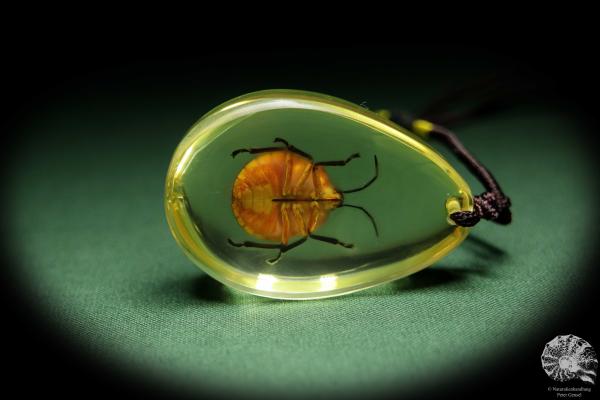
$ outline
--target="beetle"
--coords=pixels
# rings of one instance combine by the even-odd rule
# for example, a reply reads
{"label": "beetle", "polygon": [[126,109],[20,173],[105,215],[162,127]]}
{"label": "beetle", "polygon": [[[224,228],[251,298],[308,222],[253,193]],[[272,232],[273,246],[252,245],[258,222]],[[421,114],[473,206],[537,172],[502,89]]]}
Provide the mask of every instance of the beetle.
{"label": "beetle", "polygon": [[[324,166],[343,166],[352,160],[361,157],[359,153],[353,154],[344,160],[315,162],[312,156],[290,144],[282,138],[275,138],[273,143],[280,143],[284,146],[237,149],[230,154],[234,159],[239,153],[259,154],[244,166],[235,179],[232,190],[232,210],[237,221],[246,232],[255,237],[276,243],[261,243],[249,241],[235,242],[229,238],[228,243],[233,246],[280,250],[275,258],[266,261],[270,264],[276,264],[284,253],[303,244],[308,238],[352,249],[353,245],[334,238],[320,235],[314,233],[326,220],[329,213],[337,208],[346,207],[358,209],[365,213],[370,220],[378,237],[377,225],[371,214],[363,207],[345,203],[344,194],[358,192],[367,188],[378,178],[379,170],[377,156],[374,154],[375,175],[361,187],[349,190],[338,190],[332,184]],[[289,242],[295,236],[301,236],[297,241]]]}

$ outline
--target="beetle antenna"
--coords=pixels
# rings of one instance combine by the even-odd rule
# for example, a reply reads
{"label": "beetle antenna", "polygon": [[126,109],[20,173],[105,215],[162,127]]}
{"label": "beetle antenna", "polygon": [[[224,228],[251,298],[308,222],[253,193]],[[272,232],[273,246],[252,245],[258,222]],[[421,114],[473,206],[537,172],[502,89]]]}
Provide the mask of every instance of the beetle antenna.
{"label": "beetle antenna", "polygon": [[353,208],[358,209],[365,213],[369,219],[370,219],[375,231],[376,236],[379,237],[379,234],[377,226],[375,221],[372,215],[364,208],[363,207],[349,204],[342,203],[338,208],[341,207],[349,207]]}
{"label": "beetle antenna", "polygon": [[358,192],[363,190],[370,186],[378,177],[379,168],[378,167],[378,160],[376,155],[374,155],[375,171],[375,175],[366,183],[362,186],[358,188],[349,190],[345,190],[339,191],[342,193],[349,193]]}

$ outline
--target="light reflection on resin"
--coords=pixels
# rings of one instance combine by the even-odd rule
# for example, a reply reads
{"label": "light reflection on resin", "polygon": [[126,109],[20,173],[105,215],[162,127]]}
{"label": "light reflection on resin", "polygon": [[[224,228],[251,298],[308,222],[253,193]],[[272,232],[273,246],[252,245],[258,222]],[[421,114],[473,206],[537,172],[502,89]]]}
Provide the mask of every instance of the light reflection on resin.
{"label": "light reflection on resin", "polygon": [[[232,287],[262,296],[292,299],[307,299],[341,295],[406,276],[430,265],[455,248],[469,232],[448,222],[449,212],[472,209],[472,194],[466,183],[442,157],[417,137],[369,110],[329,96],[299,91],[272,90],[252,93],[233,100],[211,111],[194,125],[176,149],[167,175],[165,204],[168,222],[173,235],[192,261],[214,278]],[[232,158],[232,152],[241,149],[264,149],[259,152],[240,151]],[[364,190],[355,190],[368,183]]]}

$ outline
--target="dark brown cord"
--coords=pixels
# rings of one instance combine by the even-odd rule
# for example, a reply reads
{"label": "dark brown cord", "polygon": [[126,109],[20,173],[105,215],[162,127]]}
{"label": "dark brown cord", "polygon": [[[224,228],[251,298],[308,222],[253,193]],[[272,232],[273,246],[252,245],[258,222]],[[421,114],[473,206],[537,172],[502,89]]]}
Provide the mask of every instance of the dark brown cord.
{"label": "dark brown cord", "polygon": [[434,129],[428,134],[432,137],[442,141],[446,144],[479,180],[483,185],[486,191],[480,195],[474,196],[473,200],[474,204],[473,211],[462,211],[451,214],[450,217],[457,225],[469,227],[474,225],[482,219],[490,220],[497,223],[505,225],[510,223],[512,219],[510,208],[511,204],[510,199],[504,194],[495,178],[464,146],[453,132],[441,126],[434,124]]}
{"label": "dark brown cord", "polygon": [[[504,194],[495,178],[464,146],[453,132],[446,128],[433,123],[433,128],[428,135],[445,143],[480,181],[483,185],[486,191],[479,195],[474,196],[473,201],[473,211],[461,211],[450,214],[450,217],[458,226],[469,227],[476,225],[482,219],[489,220],[501,224],[510,224],[512,217],[510,209],[511,203],[509,198]],[[394,114],[391,119],[395,122],[411,130],[413,129],[412,122],[415,120],[406,114]]]}

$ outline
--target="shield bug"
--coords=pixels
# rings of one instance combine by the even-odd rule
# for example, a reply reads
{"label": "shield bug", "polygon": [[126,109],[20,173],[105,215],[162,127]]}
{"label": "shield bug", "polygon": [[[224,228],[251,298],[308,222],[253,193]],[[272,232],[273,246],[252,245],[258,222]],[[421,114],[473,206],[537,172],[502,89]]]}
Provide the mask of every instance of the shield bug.
{"label": "shield bug", "polygon": [[[305,243],[308,238],[351,249],[354,245],[343,242],[335,238],[316,234],[316,230],[325,223],[329,213],[337,208],[348,207],[361,210],[370,220],[378,237],[378,231],[375,221],[370,213],[363,207],[345,203],[344,194],[358,192],[370,186],[378,178],[378,160],[374,155],[375,174],[369,181],[357,188],[349,190],[339,190],[334,187],[324,167],[329,166],[344,166],[353,159],[360,157],[358,153],[353,154],[344,160],[315,162],[312,156],[290,144],[285,139],[275,138],[274,143],[280,143],[284,145],[261,148],[244,148],[233,151],[231,155],[235,158],[239,153],[259,154],[245,165],[235,180],[232,191],[232,210],[239,224],[248,234],[272,243],[264,243],[248,241],[235,242],[228,238],[229,244],[236,247],[275,249],[279,251],[275,258],[266,261],[270,264],[276,264],[280,259],[282,254]],[[296,236],[301,238],[292,241]]]}

